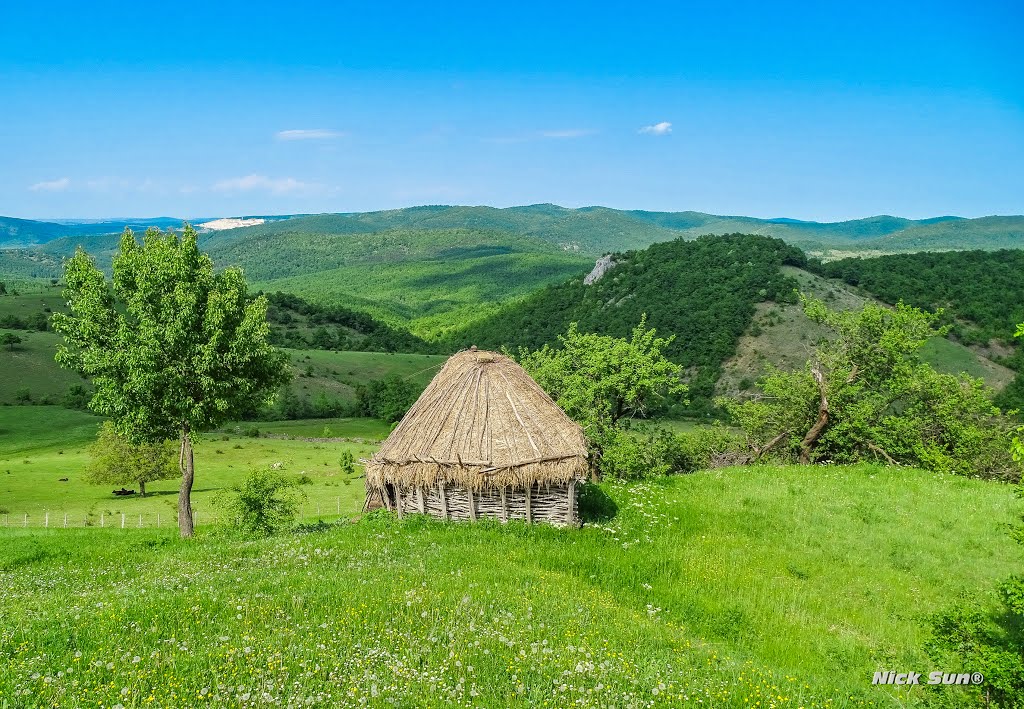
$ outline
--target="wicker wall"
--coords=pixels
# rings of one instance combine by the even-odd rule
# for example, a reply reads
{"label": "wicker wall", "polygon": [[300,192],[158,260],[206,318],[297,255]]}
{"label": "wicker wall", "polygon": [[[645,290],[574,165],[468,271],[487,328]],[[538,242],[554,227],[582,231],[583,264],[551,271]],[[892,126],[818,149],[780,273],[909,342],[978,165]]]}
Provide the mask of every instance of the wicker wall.
{"label": "wicker wall", "polygon": [[514,519],[536,522],[543,522],[558,526],[580,526],[576,501],[576,482],[560,485],[536,484],[528,491],[509,488],[491,489],[475,492],[450,483],[442,486],[430,487],[393,489],[388,503],[399,515],[423,513],[444,519],[472,521],[487,518],[503,521]]}

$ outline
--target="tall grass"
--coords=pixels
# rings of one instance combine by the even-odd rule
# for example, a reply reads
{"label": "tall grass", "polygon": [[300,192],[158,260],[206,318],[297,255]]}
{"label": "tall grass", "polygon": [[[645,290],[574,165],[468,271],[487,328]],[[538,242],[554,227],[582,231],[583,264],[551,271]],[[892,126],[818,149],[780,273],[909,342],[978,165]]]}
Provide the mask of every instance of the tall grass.
{"label": "tall grass", "polygon": [[795,467],[721,470],[645,483],[591,488],[582,504],[594,521],[577,531],[519,524],[451,524],[414,517],[403,522],[378,514],[318,531],[255,541],[210,531],[187,543],[158,530],[45,530],[0,532],[0,694],[17,706],[363,706],[815,706],[918,705],[917,689],[870,687],[874,670],[926,668],[923,617],[959,593],[979,593],[1021,564],[1021,549],[1004,534],[1018,504],[1006,486],[906,469]]}

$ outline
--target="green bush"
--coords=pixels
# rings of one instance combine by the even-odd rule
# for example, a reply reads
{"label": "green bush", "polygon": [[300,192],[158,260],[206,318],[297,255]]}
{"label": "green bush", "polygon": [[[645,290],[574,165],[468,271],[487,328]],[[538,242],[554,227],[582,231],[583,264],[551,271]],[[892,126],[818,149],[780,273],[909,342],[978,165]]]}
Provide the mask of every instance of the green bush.
{"label": "green bush", "polygon": [[69,387],[62,400],[62,404],[65,408],[84,411],[88,410],[88,405],[92,395],[92,391],[82,384],[74,384]]}
{"label": "green bush", "polygon": [[985,609],[976,599],[965,599],[930,618],[932,636],[924,648],[937,667],[949,667],[949,671],[978,672],[984,676],[984,684],[977,686],[944,687],[930,697],[929,705],[937,706],[982,705],[1006,709],[1023,706],[1024,690],[1024,577],[1012,577],[999,588],[999,607],[994,610]]}
{"label": "green bush", "polygon": [[679,435],[683,450],[692,470],[698,470],[745,462],[749,457],[746,442],[741,433],[720,423],[716,423],[712,426],[700,427],[690,432]]}
{"label": "green bush", "polygon": [[342,452],[339,463],[340,471],[341,475],[350,476],[355,474],[355,464],[354,457],[351,451],[346,450]]}
{"label": "green bush", "polygon": [[260,536],[268,536],[290,527],[295,521],[301,501],[305,496],[297,487],[297,482],[275,471],[267,470],[253,470],[241,484],[233,487],[223,503],[231,520],[243,531]]}
{"label": "green bush", "polygon": [[625,480],[649,478],[675,473],[692,472],[695,468],[681,436],[662,429],[641,429],[633,432],[613,427],[602,435],[600,460],[596,461],[598,469],[604,477]]}

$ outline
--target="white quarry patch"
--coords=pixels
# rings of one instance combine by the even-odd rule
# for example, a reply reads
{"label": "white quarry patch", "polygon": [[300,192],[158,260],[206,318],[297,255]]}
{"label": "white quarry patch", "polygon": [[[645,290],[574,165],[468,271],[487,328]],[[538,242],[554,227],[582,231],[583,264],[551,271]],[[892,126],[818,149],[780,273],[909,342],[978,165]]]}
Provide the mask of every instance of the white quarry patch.
{"label": "white quarry patch", "polygon": [[221,218],[198,224],[199,227],[210,230],[224,230],[257,225],[264,223],[267,220],[260,218]]}

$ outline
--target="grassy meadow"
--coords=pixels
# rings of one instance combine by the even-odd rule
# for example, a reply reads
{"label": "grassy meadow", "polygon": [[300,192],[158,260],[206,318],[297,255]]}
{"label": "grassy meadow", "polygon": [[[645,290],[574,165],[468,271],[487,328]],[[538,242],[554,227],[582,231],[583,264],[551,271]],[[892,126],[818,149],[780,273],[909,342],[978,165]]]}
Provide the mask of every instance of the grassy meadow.
{"label": "grassy meadow", "polygon": [[[158,513],[162,525],[174,525],[179,480],[166,480],[147,483],[147,496],[115,497],[110,493],[117,485],[93,485],[84,480],[83,470],[88,460],[87,447],[95,438],[99,417],[50,406],[0,407],[0,524],[38,526],[45,524],[49,512],[49,526],[63,526],[66,513],[69,526],[101,525],[120,525],[120,514],[126,515],[126,526],[146,526],[156,526]],[[312,421],[287,421],[231,424],[220,431],[200,435],[195,442],[197,478],[192,500],[201,524],[213,522],[221,513],[216,498],[219,491],[240,482],[251,469],[276,465],[285,474],[303,482],[300,487],[307,497],[301,513],[312,520],[320,516],[333,518],[359,513],[365,495],[359,465],[354,476],[339,473],[341,451],[350,451],[357,460],[373,453],[374,443],[386,437],[391,426],[372,419],[325,419]],[[323,441],[294,440],[302,438],[331,439]],[[259,430],[259,438],[246,434]]]}
{"label": "grassy meadow", "polygon": [[[241,539],[218,527],[201,527],[196,539],[182,542],[171,529],[0,529],[0,590],[5,600],[0,631],[0,706],[12,707],[344,706],[650,706],[768,707],[919,706],[925,688],[871,687],[871,674],[878,669],[926,668],[924,618],[962,593],[982,593],[1021,565],[1023,552],[1005,533],[1019,505],[1008,486],[902,468],[864,466],[733,468],[630,484],[590,486],[583,503],[589,522],[579,531],[496,523],[454,524],[414,516],[402,522],[379,513],[319,529],[260,540]],[[206,452],[200,454],[198,487],[212,485],[215,475]]]}

